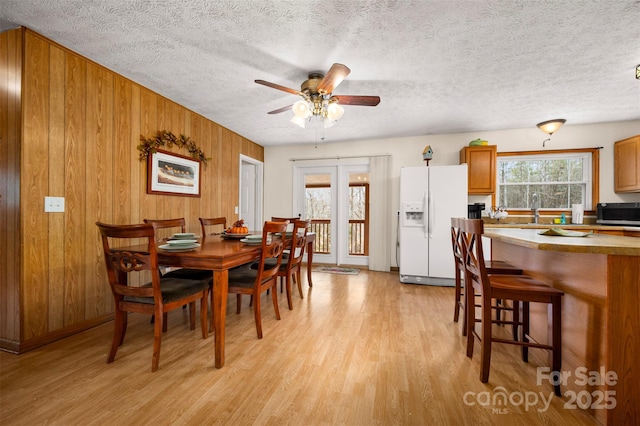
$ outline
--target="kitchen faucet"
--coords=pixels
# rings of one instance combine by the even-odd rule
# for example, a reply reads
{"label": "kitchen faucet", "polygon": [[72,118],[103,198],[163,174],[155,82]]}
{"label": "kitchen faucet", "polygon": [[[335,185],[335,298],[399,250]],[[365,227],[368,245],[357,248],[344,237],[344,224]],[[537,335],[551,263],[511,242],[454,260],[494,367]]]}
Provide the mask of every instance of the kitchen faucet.
{"label": "kitchen faucet", "polygon": [[534,223],[537,224],[539,219],[539,213],[538,194],[533,192],[532,197],[531,207],[534,212]]}

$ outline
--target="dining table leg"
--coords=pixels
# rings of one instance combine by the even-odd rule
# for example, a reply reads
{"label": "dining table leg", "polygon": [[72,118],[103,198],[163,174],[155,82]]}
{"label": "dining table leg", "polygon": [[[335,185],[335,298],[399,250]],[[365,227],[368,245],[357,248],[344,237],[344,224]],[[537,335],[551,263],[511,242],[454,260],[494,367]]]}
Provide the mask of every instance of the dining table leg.
{"label": "dining table leg", "polygon": [[213,271],[213,295],[212,316],[214,324],[215,348],[215,367],[220,368],[224,366],[225,360],[225,326],[228,290],[228,270]]}
{"label": "dining table leg", "polygon": [[314,241],[312,240],[307,243],[307,275],[309,287],[312,287],[312,270],[313,250],[313,245]]}

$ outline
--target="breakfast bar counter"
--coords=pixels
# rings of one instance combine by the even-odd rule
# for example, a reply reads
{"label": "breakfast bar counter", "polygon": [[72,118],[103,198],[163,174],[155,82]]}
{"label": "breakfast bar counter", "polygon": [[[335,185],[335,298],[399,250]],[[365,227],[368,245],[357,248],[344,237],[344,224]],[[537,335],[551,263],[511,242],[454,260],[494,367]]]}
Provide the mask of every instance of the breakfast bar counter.
{"label": "breakfast bar counter", "polygon": [[[565,292],[562,307],[562,372],[567,375],[562,384],[564,399],[577,401],[601,422],[609,425],[628,424],[640,424],[640,238],[600,234],[583,237],[548,236],[539,234],[540,229],[486,228],[484,236],[491,239],[491,258],[505,260],[522,268],[524,273]],[[531,308],[531,334],[539,341],[546,341],[548,323],[545,309],[535,310]],[[616,379],[605,380],[604,374],[615,374]],[[581,375],[593,376],[593,380],[581,380]]]}

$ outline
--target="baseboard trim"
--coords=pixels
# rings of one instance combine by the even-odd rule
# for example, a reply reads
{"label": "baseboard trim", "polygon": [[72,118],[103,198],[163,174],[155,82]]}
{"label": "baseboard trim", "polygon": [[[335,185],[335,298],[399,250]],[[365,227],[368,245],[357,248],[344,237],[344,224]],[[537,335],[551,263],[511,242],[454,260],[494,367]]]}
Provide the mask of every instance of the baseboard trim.
{"label": "baseboard trim", "polygon": [[73,335],[113,320],[114,316],[112,313],[85,321],[57,330],[20,342],[0,339],[0,350],[11,353],[17,354],[21,354]]}

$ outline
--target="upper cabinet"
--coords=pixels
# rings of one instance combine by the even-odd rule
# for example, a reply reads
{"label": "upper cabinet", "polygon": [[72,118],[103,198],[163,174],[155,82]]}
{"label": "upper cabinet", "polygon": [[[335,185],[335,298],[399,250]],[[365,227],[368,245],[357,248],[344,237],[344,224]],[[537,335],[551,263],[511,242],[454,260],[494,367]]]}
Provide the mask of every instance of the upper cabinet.
{"label": "upper cabinet", "polygon": [[617,193],[634,192],[640,192],[640,135],[637,135],[614,143],[614,191]]}
{"label": "upper cabinet", "polygon": [[460,164],[467,163],[468,167],[468,194],[491,194],[495,193],[496,181],[497,157],[497,145],[487,145],[485,146],[466,146],[460,150]]}

